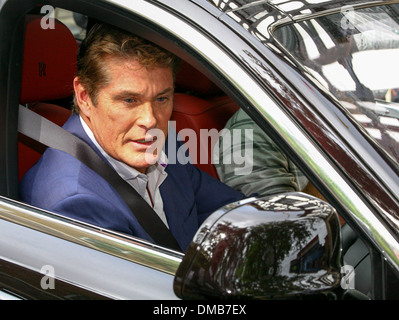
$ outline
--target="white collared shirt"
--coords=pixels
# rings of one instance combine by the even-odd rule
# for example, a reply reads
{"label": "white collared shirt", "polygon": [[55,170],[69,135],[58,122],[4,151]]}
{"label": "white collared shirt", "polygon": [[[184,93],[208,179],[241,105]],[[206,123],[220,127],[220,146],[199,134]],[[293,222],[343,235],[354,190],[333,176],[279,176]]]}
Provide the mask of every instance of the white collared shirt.
{"label": "white collared shirt", "polygon": [[167,163],[167,156],[163,151],[158,161],[153,165],[148,168],[146,174],[141,173],[135,169],[124,163],[115,159],[106,153],[96,140],[92,132],[80,115],[79,117],[82,125],[86,133],[105,158],[106,158],[120,176],[126,181],[152,206],[154,210],[165,224],[168,228],[168,225],[165,213],[163,209],[163,202],[159,188],[162,183],[167,177],[167,173],[165,170]]}

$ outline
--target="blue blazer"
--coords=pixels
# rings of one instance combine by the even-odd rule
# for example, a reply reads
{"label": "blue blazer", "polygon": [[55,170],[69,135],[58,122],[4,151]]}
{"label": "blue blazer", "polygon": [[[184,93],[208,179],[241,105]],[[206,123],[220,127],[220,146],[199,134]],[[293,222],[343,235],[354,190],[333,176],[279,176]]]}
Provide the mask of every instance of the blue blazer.
{"label": "blue blazer", "polygon": [[[66,153],[49,147],[40,159],[26,174],[23,178],[20,185],[20,196],[22,201],[47,210],[98,226],[136,236],[154,242],[138,222],[124,201],[109,183],[74,157]],[[168,175],[160,188],[164,205],[164,209],[170,229],[183,251],[187,248],[199,226],[210,214],[222,206],[231,202],[243,199],[244,195],[227,186],[191,164],[184,165],[178,163],[167,165],[166,171]],[[77,115],[72,115],[65,124],[64,128],[87,142],[102,157],[100,152],[91,141],[85,132]]]}

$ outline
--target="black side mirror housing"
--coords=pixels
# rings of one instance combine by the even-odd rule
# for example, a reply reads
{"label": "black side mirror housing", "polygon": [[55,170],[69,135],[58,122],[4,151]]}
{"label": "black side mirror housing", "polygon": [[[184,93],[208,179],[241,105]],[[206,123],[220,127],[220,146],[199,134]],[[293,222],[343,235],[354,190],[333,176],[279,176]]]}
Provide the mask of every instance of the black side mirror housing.
{"label": "black side mirror housing", "polygon": [[328,204],[314,197],[301,193],[286,193],[267,197],[247,199],[224,207],[209,217],[197,232],[177,272],[174,283],[174,289],[177,296],[183,299],[295,299],[300,297],[318,295],[326,296],[341,284],[341,239],[339,219],[335,209]]}

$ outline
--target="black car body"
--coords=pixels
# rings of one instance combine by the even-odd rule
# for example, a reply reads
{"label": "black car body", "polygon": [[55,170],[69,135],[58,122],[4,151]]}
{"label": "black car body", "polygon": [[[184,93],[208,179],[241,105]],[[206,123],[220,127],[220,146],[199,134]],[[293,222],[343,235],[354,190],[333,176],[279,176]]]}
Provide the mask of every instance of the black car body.
{"label": "black car body", "polygon": [[[5,297],[40,299],[61,298],[168,299],[177,298],[230,297],[295,298],[317,294],[331,298],[345,298],[343,291],[354,288],[344,284],[353,275],[347,276],[345,266],[353,266],[355,296],[376,299],[393,299],[398,297],[399,245],[398,239],[399,189],[397,147],[395,140],[396,129],[381,125],[381,115],[395,119],[395,101],[371,108],[364,87],[356,74],[351,78],[355,88],[352,92],[332,86],[322,69],[336,61],[347,70],[354,70],[346,58],[350,48],[345,38],[363,33],[350,25],[353,12],[361,12],[362,17],[384,14],[389,16],[392,30],[399,24],[399,6],[397,1],[322,1],[318,3],[314,1],[189,0],[127,1],[50,0],[45,1],[7,0],[0,10],[0,73],[0,238],[1,290]],[[246,111],[254,120],[302,170],[328,203],[301,193],[246,200],[220,209],[200,229],[186,255],[138,239],[74,221],[30,206],[18,200],[18,173],[21,153],[18,149],[18,109],[20,102],[23,68],[25,21],[26,15],[39,14],[45,20],[54,8],[73,12],[81,17],[103,21],[126,29],[169,49],[194,68],[193,77],[199,72],[217,86],[222,96]],[[262,236],[268,232],[266,227],[282,219],[257,216],[261,212],[282,214],[292,211],[292,224],[283,223],[278,244]],[[283,258],[262,256],[288,241],[293,246],[299,246],[301,254],[292,257],[289,269],[284,266]],[[299,226],[307,226],[309,221],[318,235],[325,234],[328,241],[314,247],[315,235],[302,240],[287,237]],[[339,93],[347,96],[373,120],[362,125],[340,99]],[[307,52],[302,29],[320,51],[317,57]],[[305,267],[304,261],[310,247],[314,263],[319,257],[324,262],[314,268]],[[334,34],[329,38],[340,41],[329,45],[321,44],[321,34]],[[381,50],[399,48],[394,37]],[[242,269],[250,263],[260,268],[251,270],[252,277]],[[381,139],[372,138],[370,129],[380,129]],[[255,254],[245,255],[255,243],[260,245]],[[197,97],[210,101],[208,96],[197,92]],[[346,223],[337,224],[337,212]],[[252,224],[241,226],[253,214]],[[256,240],[236,243],[247,236]],[[241,250],[229,250],[235,246]]]}

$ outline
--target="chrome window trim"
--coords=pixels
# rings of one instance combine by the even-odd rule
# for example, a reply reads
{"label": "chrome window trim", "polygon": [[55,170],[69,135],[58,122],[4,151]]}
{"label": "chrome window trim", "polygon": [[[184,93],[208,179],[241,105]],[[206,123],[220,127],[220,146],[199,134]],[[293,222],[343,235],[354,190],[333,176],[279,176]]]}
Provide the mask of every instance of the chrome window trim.
{"label": "chrome window trim", "polygon": [[[126,0],[107,0],[109,2],[122,7],[140,16],[170,33],[188,45],[231,83],[235,85],[236,90],[250,102],[288,143],[293,150],[303,159],[307,162],[317,176],[321,178],[326,188],[336,195],[337,200],[352,214],[359,226],[367,234],[387,260],[391,262],[395,269],[399,271],[399,244],[395,237],[390,233],[345,180],[335,169],[332,163],[319,151],[317,146],[312,141],[308,140],[305,134],[278,106],[254,80],[225,52],[203,34],[188,23],[152,4],[141,0],[133,2]],[[254,51],[253,56],[258,56]],[[179,33],[174,32],[179,29]]]}
{"label": "chrome window trim", "polygon": [[166,249],[138,239],[107,230],[84,224],[80,222],[74,222],[70,219],[58,216],[52,213],[40,210],[31,206],[15,202],[4,197],[0,196],[0,219],[14,223],[78,244],[94,249],[98,251],[118,257],[128,261],[142,265],[174,276],[184,254]]}

